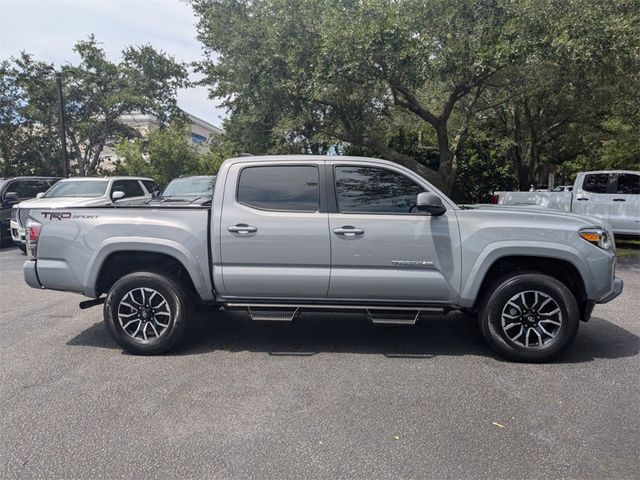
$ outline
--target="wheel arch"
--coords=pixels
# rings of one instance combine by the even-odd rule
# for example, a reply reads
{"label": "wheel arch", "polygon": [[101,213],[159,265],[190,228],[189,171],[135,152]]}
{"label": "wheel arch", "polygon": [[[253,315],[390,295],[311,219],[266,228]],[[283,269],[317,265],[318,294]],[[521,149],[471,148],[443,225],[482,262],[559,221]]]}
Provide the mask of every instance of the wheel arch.
{"label": "wheel arch", "polygon": [[484,252],[479,256],[469,274],[461,296],[461,306],[474,309],[484,297],[492,282],[506,273],[521,271],[534,271],[548,275],[559,280],[571,290],[580,306],[582,313],[588,305],[587,296],[592,274],[577,252],[565,245],[540,247],[540,244],[528,246],[520,244],[516,247],[496,248]]}
{"label": "wheel arch", "polygon": [[167,240],[150,242],[146,239],[136,241],[129,238],[125,240],[112,237],[104,242],[101,248],[96,249],[91,259],[83,283],[85,287],[85,296],[97,297],[106,292],[117,278],[136,271],[148,270],[165,273],[182,281],[188,289],[205,301],[214,299],[213,291],[208,275],[203,271],[200,264],[209,265],[206,259],[198,260],[180,244]]}

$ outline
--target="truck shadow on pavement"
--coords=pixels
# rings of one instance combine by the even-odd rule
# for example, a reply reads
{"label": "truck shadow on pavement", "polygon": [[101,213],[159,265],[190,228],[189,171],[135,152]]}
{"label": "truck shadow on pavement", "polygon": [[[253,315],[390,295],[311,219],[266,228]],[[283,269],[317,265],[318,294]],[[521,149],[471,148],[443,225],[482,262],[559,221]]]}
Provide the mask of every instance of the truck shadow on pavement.
{"label": "truck shadow on pavement", "polygon": [[[246,315],[221,311],[199,310],[196,314],[181,344],[167,355],[192,355],[209,353],[220,350],[230,352],[263,352],[273,356],[310,356],[322,353],[343,353],[383,355],[389,358],[404,358],[427,359],[439,356],[454,356],[473,355],[500,359],[484,342],[475,318],[461,313],[453,313],[447,316],[428,317],[419,321],[415,326],[390,326],[372,325],[361,314],[304,314],[291,323],[251,321]],[[579,332],[575,342],[566,352],[556,359],[554,363],[578,363],[591,361],[595,359],[610,359],[636,356],[640,351],[640,337],[604,319],[594,317],[587,324],[581,323]],[[98,322],[69,341],[66,345],[119,349],[109,336],[103,322]]]}

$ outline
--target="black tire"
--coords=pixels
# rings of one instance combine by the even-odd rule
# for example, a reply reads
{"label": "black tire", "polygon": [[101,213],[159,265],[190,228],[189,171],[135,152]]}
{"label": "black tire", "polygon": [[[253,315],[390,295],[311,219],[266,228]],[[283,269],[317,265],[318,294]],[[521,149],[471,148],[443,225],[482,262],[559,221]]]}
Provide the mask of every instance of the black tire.
{"label": "black tire", "polygon": [[[161,273],[147,272],[135,272],[127,275],[118,280],[111,288],[107,296],[104,307],[104,321],[111,337],[121,347],[129,353],[142,355],[154,355],[166,352],[176,345],[181,339],[190,316],[190,307],[189,296],[180,282]],[[122,328],[135,319],[139,320],[139,328],[144,328],[144,338],[138,330],[132,335],[138,324],[134,323],[127,329]],[[144,307],[147,311],[145,320],[142,320]],[[151,308],[145,307],[145,295]],[[171,313],[169,320],[165,320],[167,312]],[[120,315],[128,317],[120,321],[119,309]],[[130,309],[125,303],[136,307]],[[162,300],[166,300],[166,306],[162,304]],[[152,334],[154,329],[159,335]],[[133,314],[137,308],[138,314]],[[161,306],[157,306],[159,301]]]}
{"label": "black tire", "polygon": [[18,247],[22,252],[26,254],[26,245],[23,244],[19,244]]}
{"label": "black tire", "polygon": [[[519,272],[505,275],[493,283],[481,306],[479,314],[480,327],[484,337],[492,349],[502,356],[512,361],[538,363],[548,361],[568,347],[575,337],[579,324],[579,308],[573,293],[561,282],[550,276],[535,272]],[[551,298],[553,302],[548,302],[540,311],[530,307],[542,304],[541,298],[545,300]],[[529,346],[523,345],[522,330],[530,339],[526,341]],[[548,312],[556,311],[556,306],[559,312],[552,315]],[[540,332],[540,324],[547,328]],[[547,329],[555,336],[545,334]],[[513,306],[514,297],[519,304]],[[511,321],[510,313],[516,317]],[[528,299],[522,304],[522,298]],[[560,323],[559,327],[552,322]],[[525,297],[520,296],[524,292]]]}

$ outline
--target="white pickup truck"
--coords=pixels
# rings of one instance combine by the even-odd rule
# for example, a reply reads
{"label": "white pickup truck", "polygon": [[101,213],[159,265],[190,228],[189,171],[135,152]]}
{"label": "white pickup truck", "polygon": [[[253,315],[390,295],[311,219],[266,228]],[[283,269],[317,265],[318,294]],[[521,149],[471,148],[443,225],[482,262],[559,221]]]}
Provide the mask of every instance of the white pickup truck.
{"label": "white pickup truck", "polygon": [[640,171],[610,170],[612,171],[600,171],[582,172],[577,175],[572,192],[568,191],[556,192],[495,192],[494,203],[502,205],[530,205],[601,218],[609,223],[612,227],[614,234],[640,236]]}

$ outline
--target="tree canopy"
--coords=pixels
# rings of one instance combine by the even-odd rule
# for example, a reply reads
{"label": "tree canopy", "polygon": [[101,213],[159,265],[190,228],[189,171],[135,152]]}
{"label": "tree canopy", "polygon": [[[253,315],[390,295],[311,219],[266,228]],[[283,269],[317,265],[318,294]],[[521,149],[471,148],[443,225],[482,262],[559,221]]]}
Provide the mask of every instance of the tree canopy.
{"label": "tree canopy", "polygon": [[[205,59],[200,65],[213,96],[223,97],[231,115],[225,126],[229,138],[240,150],[260,152],[302,152],[321,153],[348,147],[393,160],[415,170],[447,191],[451,191],[471,125],[490,138],[504,162],[509,162],[524,183],[539,173],[542,163],[563,160],[554,152],[574,159],[587,149],[585,145],[566,145],[581,136],[575,130],[597,132],[615,111],[621,83],[637,103],[638,70],[639,4],[629,0],[614,0],[610,2],[533,0],[431,0],[366,0],[190,0],[199,19],[197,36],[205,46]],[[394,143],[401,126],[411,125],[432,141],[429,164]],[[591,142],[601,141],[596,133]]]}
{"label": "tree canopy", "polygon": [[[120,121],[122,115],[135,112],[154,114],[162,124],[171,117],[180,116],[175,102],[177,89],[189,84],[186,65],[177,62],[170,56],[147,45],[126,48],[118,62],[111,61],[94,37],[90,36],[88,40],[78,42],[74,48],[81,60],[77,65],[62,65],[59,70],[62,79],[68,154],[73,172],[78,175],[92,175],[99,169],[103,149],[109,143],[116,143],[118,139],[135,137],[137,132]],[[0,166],[5,174],[30,173],[62,173],[62,167],[59,163],[60,146],[57,133],[57,101],[54,78],[46,62],[37,60],[27,53],[23,53],[18,57],[1,63],[0,121],[1,161]]]}

